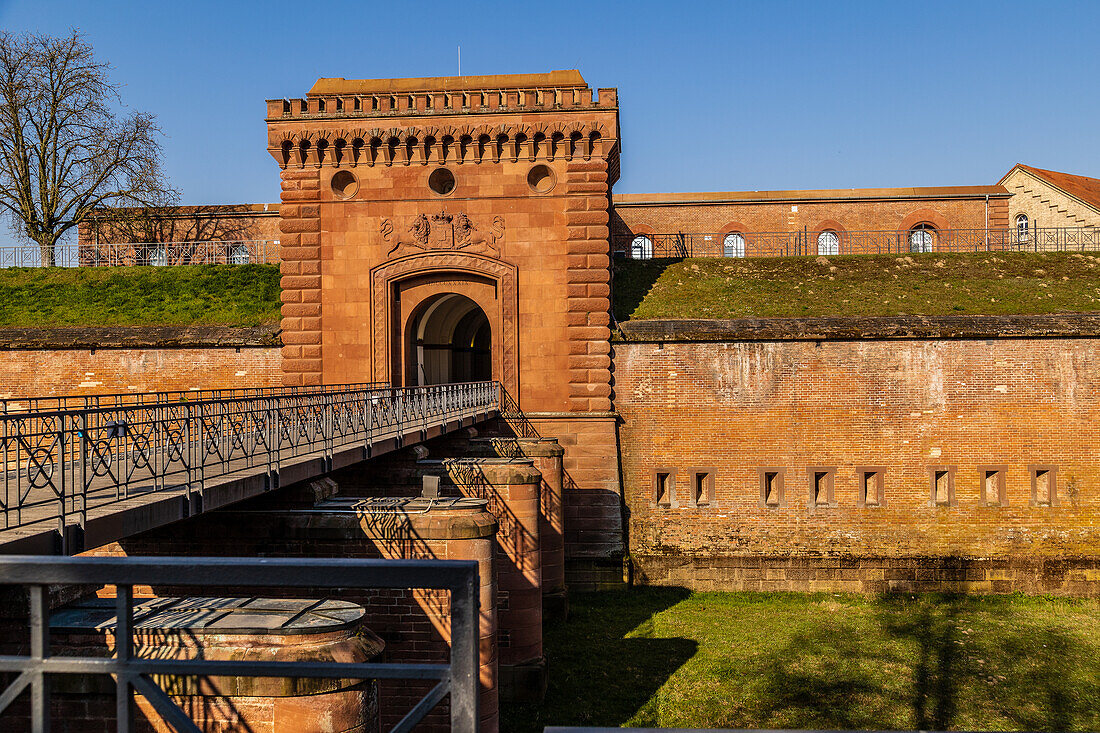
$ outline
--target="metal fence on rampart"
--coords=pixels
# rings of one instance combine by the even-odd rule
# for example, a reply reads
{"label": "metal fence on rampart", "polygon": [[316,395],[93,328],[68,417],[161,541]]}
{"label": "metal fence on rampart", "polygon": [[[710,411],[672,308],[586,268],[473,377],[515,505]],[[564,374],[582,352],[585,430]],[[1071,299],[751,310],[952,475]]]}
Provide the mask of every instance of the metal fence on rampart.
{"label": "metal fence on rampart", "polygon": [[983,252],[1100,252],[1100,228],[1086,227],[1071,228],[987,229],[938,229],[919,227],[901,231],[872,230],[852,231],[827,230],[817,231],[806,229],[790,232],[740,232],[708,233],[688,232],[618,235],[613,238],[612,250],[632,259],[707,257],[777,257],[864,254],[964,253]]}
{"label": "metal fence on rampart", "polygon": [[[279,240],[219,240],[207,241],[100,243],[62,244],[54,249],[54,266],[61,267],[168,266],[214,264],[273,264],[279,262]],[[42,252],[37,245],[0,245],[0,268],[25,267],[31,268],[43,266]]]}

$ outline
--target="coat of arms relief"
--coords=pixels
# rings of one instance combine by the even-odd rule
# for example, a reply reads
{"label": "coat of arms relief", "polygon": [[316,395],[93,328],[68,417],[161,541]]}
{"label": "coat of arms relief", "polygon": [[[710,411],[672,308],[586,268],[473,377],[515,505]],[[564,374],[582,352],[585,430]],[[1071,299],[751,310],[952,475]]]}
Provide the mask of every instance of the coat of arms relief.
{"label": "coat of arms relief", "polygon": [[500,251],[497,243],[503,239],[505,228],[504,220],[500,215],[494,218],[491,225],[484,229],[474,225],[464,213],[452,215],[443,210],[429,217],[422,213],[418,215],[403,233],[397,232],[392,219],[384,218],[381,222],[380,229],[383,241],[390,245],[387,256],[410,249],[419,250],[443,250],[466,251],[499,255]]}

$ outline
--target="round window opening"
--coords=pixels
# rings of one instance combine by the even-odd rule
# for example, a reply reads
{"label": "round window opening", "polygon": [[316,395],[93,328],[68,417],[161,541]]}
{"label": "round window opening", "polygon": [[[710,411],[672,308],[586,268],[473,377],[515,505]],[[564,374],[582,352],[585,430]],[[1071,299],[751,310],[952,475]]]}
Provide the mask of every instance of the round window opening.
{"label": "round window opening", "polygon": [[358,182],[354,175],[349,171],[345,170],[340,170],[331,178],[331,187],[335,196],[342,199],[348,199],[355,195],[358,188]]}
{"label": "round window opening", "polygon": [[444,168],[440,168],[431,173],[428,180],[428,184],[431,190],[438,195],[443,196],[450,194],[456,186],[456,182],[454,174],[450,171]]}
{"label": "round window opening", "polygon": [[547,193],[555,186],[555,180],[552,171],[548,166],[540,164],[531,168],[527,177],[528,186],[536,193]]}

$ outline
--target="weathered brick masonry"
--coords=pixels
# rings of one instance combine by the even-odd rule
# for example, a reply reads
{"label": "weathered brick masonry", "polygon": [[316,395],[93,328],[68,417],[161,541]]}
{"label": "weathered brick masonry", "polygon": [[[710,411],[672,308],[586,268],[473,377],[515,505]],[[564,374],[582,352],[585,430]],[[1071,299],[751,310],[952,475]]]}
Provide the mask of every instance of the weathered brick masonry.
{"label": "weathered brick masonry", "polygon": [[80,394],[93,394],[275,386],[282,384],[282,362],[275,328],[161,327],[84,327],[47,329],[0,329],[0,398]]}
{"label": "weathered brick masonry", "polygon": [[630,550],[638,577],[647,582],[729,589],[862,590],[931,587],[1100,594],[1100,471],[1096,459],[1100,374],[1100,318],[1080,317],[821,320],[817,323],[773,320],[624,324],[625,340],[615,344],[616,407],[620,413],[624,491],[630,514]]}

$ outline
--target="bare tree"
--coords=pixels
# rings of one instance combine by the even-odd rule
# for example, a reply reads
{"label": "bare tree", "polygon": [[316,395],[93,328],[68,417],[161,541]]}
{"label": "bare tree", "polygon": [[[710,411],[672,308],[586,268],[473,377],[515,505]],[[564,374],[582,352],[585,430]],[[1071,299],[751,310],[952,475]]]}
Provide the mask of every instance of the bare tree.
{"label": "bare tree", "polygon": [[93,49],[78,31],[61,38],[37,34],[0,33],[0,206],[12,216],[19,233],[39,244],[42,266],[53,266],[57,241],[100,206],[161,204],[178,199],[176,192],[166,184],[161,168],[159,140],[160,132],[153,115],[136,111],[123,118],[115,112],[121,101],[119,87],[108,78],[109,66],[95,59]]}

